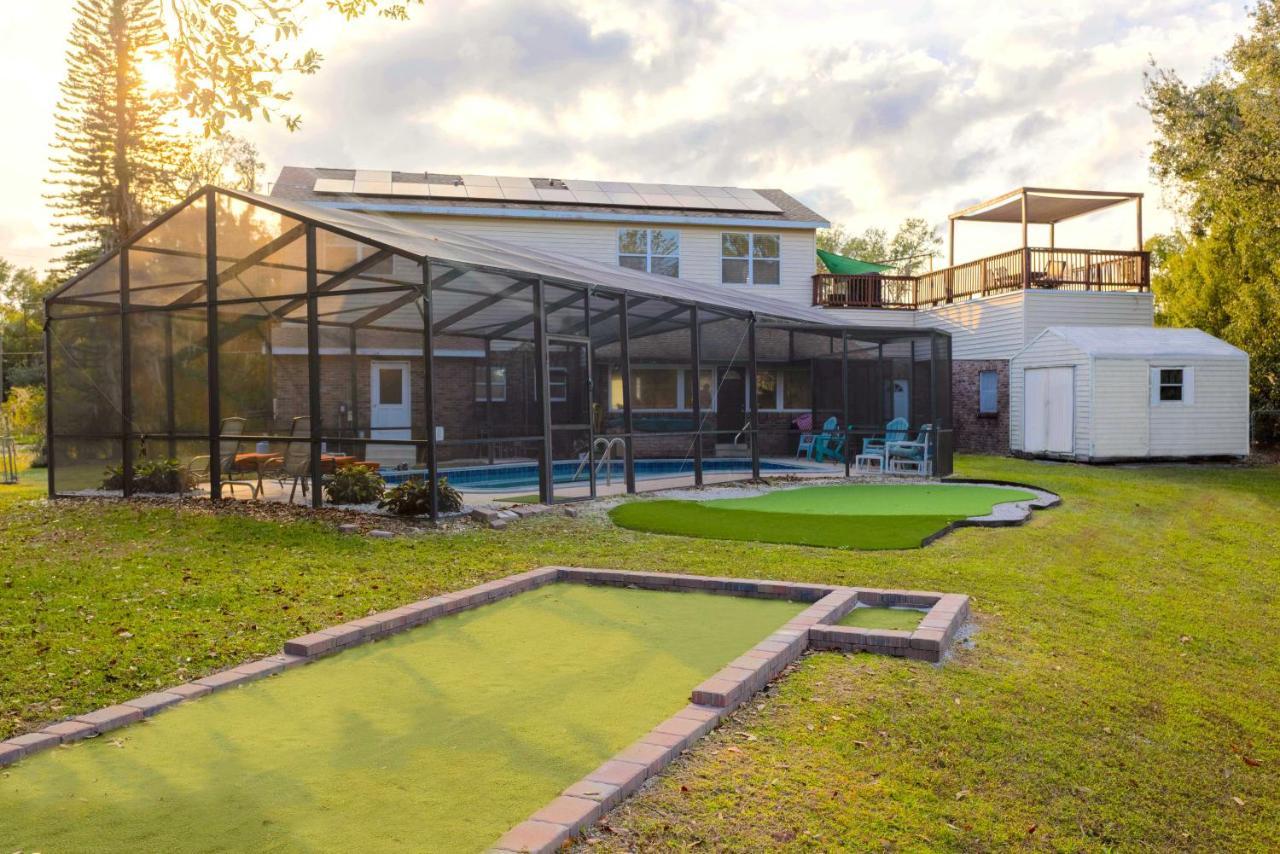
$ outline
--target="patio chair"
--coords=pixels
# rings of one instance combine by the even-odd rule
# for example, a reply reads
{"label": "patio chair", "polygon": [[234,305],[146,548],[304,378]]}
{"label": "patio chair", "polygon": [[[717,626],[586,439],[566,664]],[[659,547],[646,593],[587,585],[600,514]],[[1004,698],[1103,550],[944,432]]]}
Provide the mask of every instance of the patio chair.
{"label": "patio chair", "polygon": [[839,428],[839,420],[833,416],[824,421],[822,433],[815,437],[814,451],[811,459],[817,462],[822,462],[827,459],[842,460],[845,444],[845,435]]}
{"label": "patio chair", "polygon": [[862,454],[884,456],[886,443],[906,441],[909,425],[907,418],[897,417],[888,422],[883,436],[864,438],[862,445]]}
{"label": "patio chair", "polygon": [[914,441],[889,442],[886,446],[889,473],[912,473],[928,477],[932,472],[932,460],[930,454],[932,431],[932,424],[926,424],[921,427]]}
{"label": "patio chair", "polygon": [[[220,434],[218,468],[220,473],[220,488],[230,488],[233,498],[236,486],[245,486],[249,488],[253,498],[257,493],[257,486],[252,482],[235,479],[235,475],[241,473],[236,470],[236,458],[243,443],[238,437],[243,434],[246,421],[243,417],[229,417],[222,420],[219,429]],[[192,484],[207,483],[211,481],[211,458],[207,455],[192,457],[187,466],[188,482]]]}
{"label": "patio chair", "polygon": [[291,427],[290,438],[281,457],[264,468],[264,477],[271,477],[278,481],[283,491],[286,480],[293,479],[288,503],[293,503],[300,484],[304,498],[308,496],[308,483],[310,479],[311,449],[311,424],[309,416],[299,416],[294,418]]}
{"label": "patio chair", "polygon": [[795,456],[798,459],[803,455],[812,461],[817,434],[812,431],[813,421],[811,413],[805,413],[793,419],[793,425],[801,431]]}
{"label": "patio chair", "polygon": [[1045,272],[1035,275],[1035,285],[1040,288],[1053,289],[1058,287],[1065,278],[1067,270],[1067,264],[1065,260],[1055,259],[1047,262]]}

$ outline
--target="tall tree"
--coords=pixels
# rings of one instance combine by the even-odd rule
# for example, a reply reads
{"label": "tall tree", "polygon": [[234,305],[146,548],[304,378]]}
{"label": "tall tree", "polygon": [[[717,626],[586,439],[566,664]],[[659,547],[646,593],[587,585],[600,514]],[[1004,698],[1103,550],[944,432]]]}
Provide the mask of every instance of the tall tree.
{"label": "tall tree", "polygon": [[284,111],[293,94],[286,86],[289,76],[316,74],[325,58],[316,50],[298,45],[310,12],[320,6],[348,22],[374,12],[387,19],[408,20],[410,6],[423,6],[424,0],[386,3],[378,0],[165,0],[176,34],[172,44],[178,80],[177,94],[189,115],[203,122],[206,135],[221,134],[232,120],[270,119],[281,115],[290,131],[299,128],[301,116]]}
{"label": "tall tree", "polygon": [[148,218],[177,197],[173,167],[184,156],[183,142],[172,127],[173,100],[145,84],[142,69],[147,63],[164,63],[165,37],[158,0],[78,0],[66,58],[67,68],[55,117],[56,127],[51,182],[59,188],[49,197],[65,253],[58,261],[62,272],[72,272],[136,231]]}
{"label": "tall tree", "polygon": [[913,275],[925,268],[931,259],[939,254],[942,244],[938,230],[922,217],[905,218],[891,240],[884,228],[871,227],[858,234],[851,234],[840,224],[818,232],[817,246],[824,250],[866,261],[891,265],[903,275]]}
{"label": "tall tree", "polygon": [[1197,85],[1187,84],[1172,71],[1155,69],[1146,76],[1146,102],[1156,134],[1152,152],[1152,172],[1178,206],[1180,216],[1176,233],[1154,239],[1149,247],[1157,250],[1152,281],[1163,323],[1199,327],[1248,351],[1251,356],[1251,389],[1255,407],[1280,408],[1280,7],[1275,0],[1262,0],[1251,12],[1251,29],[1235,40],[1216,72]]}

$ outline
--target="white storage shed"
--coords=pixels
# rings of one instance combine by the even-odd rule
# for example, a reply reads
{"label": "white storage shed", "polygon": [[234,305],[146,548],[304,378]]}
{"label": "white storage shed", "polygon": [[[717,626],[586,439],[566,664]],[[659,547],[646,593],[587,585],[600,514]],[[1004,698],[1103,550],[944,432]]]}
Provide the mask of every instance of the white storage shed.
{"label": "white storage shed", "polygon": [[1086,461],[1245,456],[1249,450],[1249,363],[1247,353],[1197,329],[1057,326],[1047,328],[1010,360],[1010,447],[1014,453]]}

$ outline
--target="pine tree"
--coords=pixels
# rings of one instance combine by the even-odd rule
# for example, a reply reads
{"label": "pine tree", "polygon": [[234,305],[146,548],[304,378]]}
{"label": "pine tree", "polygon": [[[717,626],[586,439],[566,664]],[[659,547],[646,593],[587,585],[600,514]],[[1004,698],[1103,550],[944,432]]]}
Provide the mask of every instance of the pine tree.
{"label": "pine tree", "polygon": [[104,252],[110,250],[178,197],[173,165],[182,161],[189,143],[175,132],[171,119],[175,104],[171,94],[153,91],[145,85],[141,70],[144,63],[165,61],[166,36],[161,16],[160,0],[79,0],[66,56],[67,70],[55,116],[56,127],[51,182],[60,189],[48,196],[65,253],[58,261],[62,275],[71,274]]}

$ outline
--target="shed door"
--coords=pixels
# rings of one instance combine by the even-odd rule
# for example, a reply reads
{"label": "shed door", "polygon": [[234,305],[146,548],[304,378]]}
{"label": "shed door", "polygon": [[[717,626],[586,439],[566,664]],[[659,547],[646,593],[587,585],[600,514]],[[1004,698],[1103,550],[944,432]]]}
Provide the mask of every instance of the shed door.
{"label": "shed door", "polygon": [[1024,450],[1031,453],[1054,453],[1071,454],[1074,448],[1074,367],[1062,367],[1027,369],[1024,374]]}

